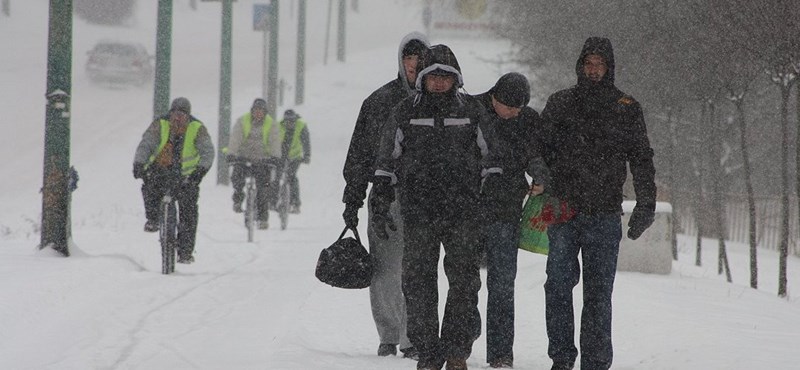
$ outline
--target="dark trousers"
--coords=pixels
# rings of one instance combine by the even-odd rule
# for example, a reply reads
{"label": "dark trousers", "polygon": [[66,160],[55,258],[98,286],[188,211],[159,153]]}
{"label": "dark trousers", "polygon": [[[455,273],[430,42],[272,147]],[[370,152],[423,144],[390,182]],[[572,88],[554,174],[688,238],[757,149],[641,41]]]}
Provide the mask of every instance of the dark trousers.
{"label": "dark trousers", "polygon": [[289,185],[290,195],[290,205],[299,207],[301,205],[300,198],[299,181],[297,177],[297,173],[301,162],[299,161],[289,161],[286,171],[286,179]]}
{"label": "dark trousers", "polygon": [[[179,219],[178,230],[178,254],[190,256],[193,253],[195,244],[198,219],[199,186],[196,184],[182,184],[177,186],[172,195],[177,201]],[[146,216],[149,221],[158,222],[160,215],[160,207],[162,198],[167,191],[171,186],[169,181],[165,181],[165,177],[157,175],[152,175],[145,178],[142,187],[142,192],[144,201]]]}
{"label": "dark trousers", "polygon": [[[428,206],[426,210],[408,208],[401,198],[404,229],[405,250],[403,256],[402,286],[406,301],[407,319],[407,334],[414,347],[420,351],[420,364],[440,364],[449,358],[469,358],[474,340],[480,335],[480,315],[478,309],[478,292],[481,286],[477,248],[478,227],[474,217],[461,214],[437,215]],[[438,308],[438,263],[442,245],[446,254],[443,263],[449,286],[440,335]]]}
{"label": "dark trousers", "polygon": [[514,326],[515,317],[514,300],[515,279],[517,271],[517,256],[519,237],[519,223],[496,222],[487,226],[484,231],[484,236],[487,259],[487,288],[488,292],[486,325],[487,335],[487,359],[489,363],[503,359],[513,360]]}
{"label": "dark trousers", "polygon": [[[621,218],[619,214],[608,214],[590,215],[578,214],[572,219],[566,222],[548,226],[549,250],[546,270],[547,278],[545,285],[546,313],[546,323],[549,342],[548,355],[555,362],[567,362],[574,363],[578,353],[574,343],[574,319],[572,290],[578,283],[582,271],[583,275],[583,304],[581,320],[580,337],[581,370],[608,369],[611,365],[613,357],[611,334],[612,306],[611,301],[621,234]],[[580,251],[583,265],[577,260]]]}
{"label": "dark trousers", "polygon": [[269,198],[272,186],[272,167],[265,163],[258,163],[254,164],[249,168],[243,164],[238,163],[233,165],[233,170],[231,176],[231,180],[234,191],[232,198],[234,203],[242,203],[245,197],[244,188],[246,182],[246,178],[249,174],[253,176],[256,184],[257,194],[257,207],[258,213],[256,218],[260,221],[267,221],[269,216]]}

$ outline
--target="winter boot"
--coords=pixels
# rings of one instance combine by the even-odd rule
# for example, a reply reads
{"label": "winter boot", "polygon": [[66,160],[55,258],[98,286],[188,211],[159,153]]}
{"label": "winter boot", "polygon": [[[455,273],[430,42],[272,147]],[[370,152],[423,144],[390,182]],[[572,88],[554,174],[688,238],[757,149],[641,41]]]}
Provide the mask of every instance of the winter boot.
{"label": "winter boot", "polygon": [[554,362],[552,368],[551,366],[551,370],[572,370],[574,366],[574,364],[573,363],[563,362]]}
{"label": "winter boot", "polygon": [[378,356],[382,356],[383,357],[391,355],[393,355],[393,356],[397,354],[397,345],[395,344],[383,344],[383,343],[379,345],[377,352]]}
{"label": "winter boot", "polygon": [[451,358],[447,360],[445,368],[447,370],[468,370],[467,364],[466,363],[466,359],[460,358]]}
{"label": "winter boot", "polygon": [[159,225],[157,221],[147,220],[144,226],[144,231],[147,232],[155,232],[159,231]]}
{"label": "winter boot", "polygon": [[413,347],[409,347],[399,350],[403,353],[402,357],[414,360],[419,360],[419,351],[418,351],[412,346]]}

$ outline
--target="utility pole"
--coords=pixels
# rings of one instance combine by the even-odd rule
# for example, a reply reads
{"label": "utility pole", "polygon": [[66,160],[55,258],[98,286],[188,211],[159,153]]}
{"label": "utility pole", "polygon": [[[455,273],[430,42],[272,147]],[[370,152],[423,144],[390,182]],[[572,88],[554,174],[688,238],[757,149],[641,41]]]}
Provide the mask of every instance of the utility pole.
{"label": "utility pole", "polygon": [[72,0],[50,0],[49,12],[47,70],[45,140],[42,197],[41,249],[50,247],[64,256],[70,256],[68,245],[69,195],[70,130],[70,114],[72,51],[72,24],[73,4]]}
{"label": "utility pole", "polygon": [[268,108],[268,112],[273,118],[277,118],[276,114],[277,110],[278,56],[278,44],[279,22],[279,11],[278,0],[271,0],[270,7],[271,12],[269,25],[270,36],[268,81],[268,94],[266,98]]}
{"label": "utility pole", "polygon": [[329,46],[330,34],[331,25],[332,11],[332,1],[334,0],[329,0],[328,3],[327,21],[326,24],[325,38],[324,57],[323,64],[327,66]]}
{"label": "utility pole", "polygon": [[346,0],[339,0],[338,24],[337,41],[337,60],[343,62],[345,61],[345,42],[346,26],[345,28],[346,20]]}
{"label": "utility pole", "polygon": [[171,47],[172,31],[172,0],[158,0],[157,29],[156,52],[154,91],[153,118],[157,117],[167,112],[169,108],[170,90]]}
{"label": "utility pole", "polygon": [[299,0],[298,32],[297,35],[297,50],[295,96],[295,105],[301,105],[304,101],[305,62],[306,26],[306,0]]}
{"label": "utility pole", "polygon": [[229,184],[228,164],[223,149],[228,146],[230,132],[231,110],[231,79],[232,69],[231,65],[232,55],[232,2],[235,0],[221,0],[222,6],[222,21],[221,54],[220,91],[219,105],[217,159],[217,184],[225,185]]}

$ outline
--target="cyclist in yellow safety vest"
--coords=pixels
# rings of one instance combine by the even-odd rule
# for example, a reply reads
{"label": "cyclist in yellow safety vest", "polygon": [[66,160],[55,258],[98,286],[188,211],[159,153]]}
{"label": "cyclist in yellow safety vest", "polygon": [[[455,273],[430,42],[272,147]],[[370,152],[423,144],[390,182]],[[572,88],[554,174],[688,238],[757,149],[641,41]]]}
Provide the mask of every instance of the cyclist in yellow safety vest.
{"label": "cyclist in yellow safety vest", "polygon": [[179,211],[178,242],[179,263],[190,263],[194,261],[193,254],[197,229],[198,213],[199,183],[212,166],[215,154],[213,144],[204,125],[191,114],[191,105],[188,99],[181,97],[173,99],[169,113],[155,119],[144,133],[136,151],[133,166],[133,174],[135,179],[143,179],[142,191],[147,221],[144,227],[145,232],[158,232],[159,209],[158,205],[165,193],[170,191],[172,196],[177,199]]}
{"label": "cyclist in yellow safety vest", "polygon": [[280,155],[280,142],[278,125],[273,123],[273,118],[267,114],[267,104],[264,99],[256,98],[253,103],[249,112],[240,117],[234,125],[231,131],[229,146],[223,149],[227,159],[233,168],[231,179],[234,190],[233,197],[233,210],[238,213],[243,212],[242,205],[245,196],[243,191],[247,175],[253,177],[256,183],[258,229],[268,229],[269,208],[268,191],[271,181],[271,170],[277,163],[277,159]]}
{"label": "cyclist in yellow safety vest", "polygon": [[[300,213],[300,205],[299,182],[297,176],[297,172],[301,163],[310,164],[310,139],[307,125],[294,110],[290,109],[284,112],[284,116],[279,125],[279,135],[281,143],[281,165],[280,169],[286,171],[286,178],[289,184],[290,192],[290,213]],[[272,192],[273,201],[277,200],[277,192]]]}

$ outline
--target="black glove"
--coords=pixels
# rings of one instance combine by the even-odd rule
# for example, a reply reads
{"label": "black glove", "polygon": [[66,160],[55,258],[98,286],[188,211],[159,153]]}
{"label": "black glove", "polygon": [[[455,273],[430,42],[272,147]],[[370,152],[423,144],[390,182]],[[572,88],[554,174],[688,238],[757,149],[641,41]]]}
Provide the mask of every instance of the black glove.
{"label": "black glove", "polygon": [[133,177],[136,179],[143,179],[146,175],[145,164],[143,163],[134,163],[133,166]]}
{"label": "black glove", "polygon": [[632,213],[628,223],[629,229],[627,234],[628,238],[635,240],[640,237],[645,230],[654,223],[654,213],[655,205],[641,205],[637,204]]}
{"label": "black glove", "polygon": [[343,213],[343,218],[346,226],[351,229],[355,229],[357,226],[359,221],[358,216],[358,211],[362,204],[354,203],[346,203],[345,209]]}
{"label": "black glove", "polygon": [[388,239],[387,227],[392,231],[398,230],[390,213],[390,208],[391,204],[394,200],[394,189],[391,183],[391,179],[385,176],[377,176],[373,182],[373,195],[370,199],[370,205],[372,209],[372,214],[371,219],[375,233],[381,239]]}
{"label": "black glove", "polygon": [[208,171],[208,169],[201,167],[197,167],[194,172],[185,177],[184,184],[188,185],[199,186],[200,183],[205,175]]}
{"label": "black glove", "polygon": [[305,156],[304,158],[303,156],[302,163],[307,164],[311,163],[310,162],[310,158],[309,156]]}
{"label": "black glove", "polygon": [[226,161],[230,164],[234,164],[239,161],[239,157],[233,154],[226,154],[225,157]]}

